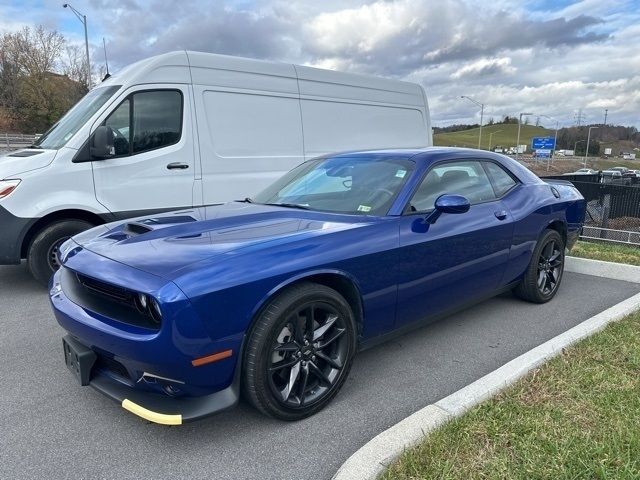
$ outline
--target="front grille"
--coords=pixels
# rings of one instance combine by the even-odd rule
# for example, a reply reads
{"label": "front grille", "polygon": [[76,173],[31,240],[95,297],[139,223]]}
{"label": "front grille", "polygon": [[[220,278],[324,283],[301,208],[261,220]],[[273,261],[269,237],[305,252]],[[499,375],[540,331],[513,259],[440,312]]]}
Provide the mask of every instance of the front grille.
{"label": "front grille", "polygon": [[91,292],[111,299],[118,302],[135,306],[135,296],[130,290],[103,282],[91,278],[78,273],[76,275],[79,283],[86,289]]}
{"label": "front grille", "polygon": [[88,310],[118,322],[155,331],[159,330],[160,325],[151,317],[150,313],[139,310],[136,304],[137,292],[75,272],[63,266],[61,272],[61,285],[65,294],[71,301]]}

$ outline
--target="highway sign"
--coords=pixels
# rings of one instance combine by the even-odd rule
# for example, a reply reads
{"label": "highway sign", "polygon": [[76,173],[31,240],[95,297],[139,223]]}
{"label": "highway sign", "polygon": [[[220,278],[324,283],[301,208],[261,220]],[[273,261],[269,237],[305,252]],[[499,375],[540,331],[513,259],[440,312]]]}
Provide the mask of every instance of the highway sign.
{"label": "highway sign", "polygon": [[532,137],[532,150],[543,149],[547,149],[551,150],[555,149],[555,141],[554,137]]}
{"label": "highway sign", "polygon": [[535,157],[538,158],[549,158],[551,153],[551,150],[549,149],[536,149],[535,152]]}

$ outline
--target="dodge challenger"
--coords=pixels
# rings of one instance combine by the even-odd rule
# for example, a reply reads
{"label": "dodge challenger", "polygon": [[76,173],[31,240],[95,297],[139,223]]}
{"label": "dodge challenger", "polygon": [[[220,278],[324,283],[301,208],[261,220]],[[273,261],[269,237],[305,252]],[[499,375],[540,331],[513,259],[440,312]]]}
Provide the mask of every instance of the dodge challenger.
{"label": "dodge challenger", "polygon": [[577,241],[585,216],[585,200],[568,181],[543,181],[510,157],[471,149],[429,148],[416,150],[359,151],[321,157],[304,162],[252,198],[188,210],[158,214],[97,227],[65,241],[58,253],[61,266],[50,282],[50,299],[57,322],[68,332],[63,339],[64,361],[81,385],[92,386],[138,416],[162,424],[182,424],[234,406],[241,394],[260,411],[277,419],[296,420],[316,413],[333,399],[345,381],[357,351],[508,290],[527,302],[544,303],[554,298],[562,281],[565,252]]}

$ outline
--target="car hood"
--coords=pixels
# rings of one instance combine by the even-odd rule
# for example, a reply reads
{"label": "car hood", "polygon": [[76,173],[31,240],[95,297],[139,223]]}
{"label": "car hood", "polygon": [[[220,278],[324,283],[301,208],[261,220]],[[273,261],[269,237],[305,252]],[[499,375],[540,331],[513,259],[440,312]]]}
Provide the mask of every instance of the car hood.
{"label": "car hood", "polygon": [[26,172],[46,167],[51,163],[57,154],[57,150],[25,149],[15,151],[0,157],[0,180],[13,178]]}
{"label": "car hood", "polygon": [[152,274],[171,279],[176,271],[197,262],[214,257],[228,256],[240,250],[252,248],[265,248],[269,246],[358,227],[371,222],[365,217],[325,213],[238,202],[224,204],[137,218],[122,222],[105,225],[77,235],[73,239],[77,244],[94,253]]}

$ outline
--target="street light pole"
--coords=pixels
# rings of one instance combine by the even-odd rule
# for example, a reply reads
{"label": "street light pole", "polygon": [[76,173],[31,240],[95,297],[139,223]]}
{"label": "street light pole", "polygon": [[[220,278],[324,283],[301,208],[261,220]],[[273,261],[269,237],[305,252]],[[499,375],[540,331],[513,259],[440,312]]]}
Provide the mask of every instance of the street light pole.
{"label": "street light pole", "polygon": [[478,148],[479,150],[481,147],[481,140],[482,134],[483,118],[484,104],[473,99],[472,98],[462,94],[461,98],[465,98],[469,100],[477,105],[481,107],[481,115],[479,131]]}
{"label": "street light pole", "polygon": [[519,149],[520,137],[521,130],[522,116],[525,115],[534,115],[531,113],[523,112],[519,114],[518,129],[517,135],[516,150],[516,154],[515,159],[518,160]]}
{"label": "street light pole", "polygon": [[504,131],[502,130],[498,130],[489,133],[489,151],[491,150],[492,142],[492,138],[493,134],[498,133]]}
{"label": "street light pole", "polygon": [[86,16],[77,11],[72,5],[65,3],[62,8],[69,8],[83,24],[84,28],[85,42],[85,48],[87,68],[87,84],[89,89],[91,89],[91,72],[89,50],[88,37],[87,24],[87,20]]}
{"label": "street light pole", "polygon": [[584,166],[586,169],[586,165],[588,154],[588,152],[590,140],[590,133],[592,129],[596,129],[599,127],[594,127],[592,126],[588,128],[588,136],[587,140],[585,153],[584,160]]}

